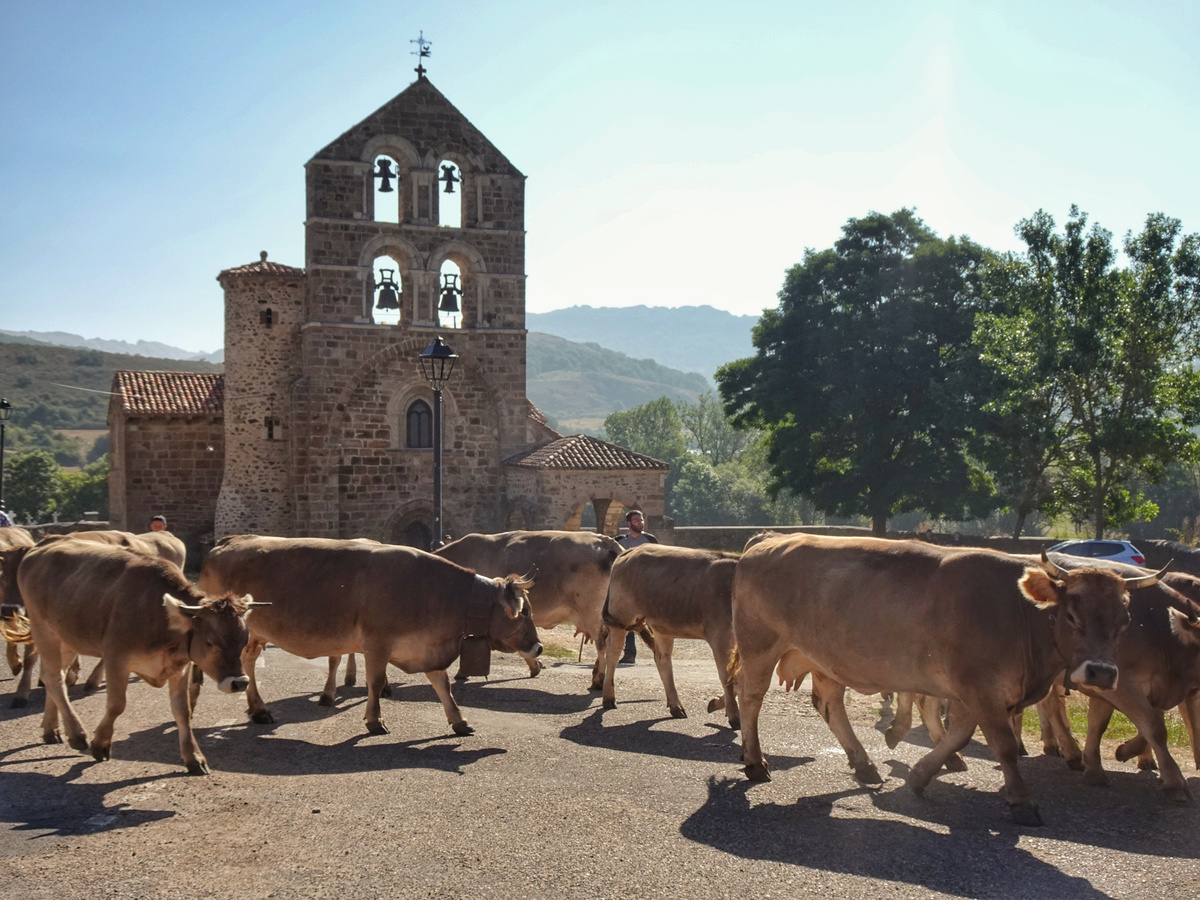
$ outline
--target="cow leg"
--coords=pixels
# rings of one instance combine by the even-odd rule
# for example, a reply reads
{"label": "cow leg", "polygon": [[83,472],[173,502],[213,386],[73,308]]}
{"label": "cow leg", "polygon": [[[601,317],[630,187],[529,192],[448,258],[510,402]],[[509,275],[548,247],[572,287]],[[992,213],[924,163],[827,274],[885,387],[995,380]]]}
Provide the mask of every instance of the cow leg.
{"label": "cow leg", "polygon": [[724,708],[730,727],[734,730],[740,729],[740,715],[734,682],[729,675],[727,669],[732,649],[732,633],[727,631],[709,640],[716,664],[720,681],[723,686],[723,697],[710,700],[707,711],[711,713]]}
{"label": "cow leg", "polygon": [[[205,756],[199,748],[192,729],[190,691],[193,665],[189,664],[179,673],[169,679],[168,686],[172,711],[177,728],[182,760],[190,775],[207,775],[210,771]],[[111,672],[109,675],[109,691],[111,695],[113,685]],[[119,681],[123,685],[127,679],[123,678]]]}
{"label": "cow leg", "polygon": [[655,647],[653,652],[654,660],[666,693],[668,708],[673,718],[687,718],[687,713],[680,700],[674,680],[672,658],[674,638],[656,635]]}
{"label": "cow leg", "polygon": [[605,625],[605,632],[606,638],[603,650],[598,647],[596,664],[601,667],[602,679],[602,709],[614,709],[616,705],[615,696],[615,675],[618,659],[622,651],[627,630]]}
{"label": "cow leg", "polygon": [[895,697],[895,712],[892,721],[884,733],[885,741],[889,749],[894,749],[911,729],[912,721],[912,708],[919,695],[911,692],[898,692]]}
{"label": "cow leg", "polygon": [[882,779],[866,751],[857,738],[849,721],[844,702],[846,686],[815,670],[813,676],[812,703],[827,723],[847,754],[848,760],[858,780],[870,785],[882,784]]}
{"label": "cow leg", "polygon": [[1066,706],[1065,695],[1057,685],[1036,705],[1042,736],[1044,753],[1048,755],[1063,756],[1068,767],[1075,770],[1083,770],[1083,754],[1071,731],[1070,722]]}
{"label": "cow leg", "polygon": [[347,662],[345,672],[345,677],[343,682],[344,686],[349,687],[356,685],[357,679],[357,669],[356,654],[351,653],[347,655]]}
{"label": "cow leg", "polygon": [[105,670],[104,659],[99,659],[90,674],[85,683],[84,688],[85,693],[92,693],[98,690],[103,680]]}
{"label": "cow leg", "polygon": [[[607,674],[606,668],[607,650],[610,640],[610,629],[608,625],[602,623],[596,631],[597,636],[595,642],[597,654],[592,673],[592,677],[589,690],[602,690]],[[616,643],[623,644],[623,639]]]}
{"label": "cow leg", "polygon": [[466,736],[474,733],[474,729],[465,721],[457,704],[452,697],[449,679],[445,670],[437,670],[425,673],[442,703],[447,716],[448,722],[456,735]]}
{"label": "cow leg", "polygon": [[1134,705],[1127,704],[1123,712],[1138,729],[1139,733],[1144,736],[1157,758],[1164,794],[1169,801],[1175,803],[1187,803],[1192,797],[1181,771],[1171,755],[1167,743],[1167,732],[1162,711],[1154,708],[1140,697],[1138,702]]}
{"label": "cow leg", "polygon": [[[104,661],[107,685],[105,714],[94,733],[90,745],[92,756],[99,761],[105,761],[111,759],[111,747],[115,721],[126,709],[129,670],[118,660],[108,657]],[[172,678],[172,706],[174,709],[174,678]],[[183,735],[181,724],[180,729],[180,739],[182,745]],[[190,676],[190,664],[187,668]],[[177,725],[179,720],[176,714]]]}
{"label": "cow leg", "polygon": [[[319,705],[324,706],[333,706],[335,702],[337,672],[341,661],[341,656],[328,656],[328,675],[327,680],[318,701]],[[350,658],[353,659],[353,653]]]}
{"label": "cow leg", "polygon": [[[7,642],[6,650],[7,662],[14,677],[20,674],[22,668],[22,664],[20,650],[20,645],[11,642]],[[31,646],[27,644],[26,647]]]}
{"label": "cow leg", "polygon": [[976,726],[975,718],[969,715],[961,703],[951,704],[949,727],[940,740],[911,770],[906,781],[909,786],[916,794],[921,795],[928,784],[952,755],[960,752],[966,745],[974,733]]}
{"label": "cow leg", "polygon": [[1106,699],[1090,695],[1088,707],[1088,730],[1083,750],[1084,780],[1086,784],[1094,786],[1107,786],[1108,780],[1101,763],[1100,750],[1101,740],[1109,724],[1115,708]]}
{"label": "cow leg", "polygon": [[1194,765],[1196,769],[1200,769],[1200,731],[1200,691],[1185,700],[1179,707],[1189,738],[1192,749]]}
{"label": "cow leg", "polygon": [[380,697],[387,682],[387,667],[389,659],[387,653],[369,649],[364,652],[364,668],[368,694],[364,717],[368,733],[380,735],[389,733],[381,715]]}
{"label": "cow leg", "polygon": [[1016,740],[1018,756],[1024,757],[1029,755],[1023,739],[1024,713],[1024,709],[1014,714],[1009,718],[1010,727]]}
{"label": "cow leg", "polygon": [[39,658],[38,650],[35,643],[31,642],[25,645],[24,662],[19,682],[11,704],[11,708],[23,708],[28,706],[33,684],[33,677],[36,664]]}
{"label": "cow leg", "polygon": [[64,681],[63,646],[50,632],[41,632],[34,628],[34,639],[38,646],[41,659],[42,680],[46,691],[46,706],[43,718],[43,741],[48,744],[62,742],[56,726],[60,715],[67,734],[68,743],[75,750],[86,753],[89,745],[87,731],[68,700]]}
{"label": "cow leg", "polygon": [[[922,721],[926,728],[931,740],[934,745],[941,743],[946,737],[947,732],[942,719],[942,701],[938,698],[928,695],[917,695],[917,707]],[[944,766],[948,772],[964,772],[968,770],[967,764],[960,753],[956,751],[948,756]]]}
{"label": "cow leg", "polygon": [[1118,746],[1114,753],[1114,758],[1120,762],[1125,762],[1136,757],[1139,770],[1154,770],[1156,766],[1149,744],[1139,732]]}
{"label": "cow leg", "polygon": [[257,671],[256,662],[267,644],[252,633],[241,655],[243,670],[248,678],[247,695],[248,713],[252,721],[259,724],[271,724],[275,722],[274,717],[264,704],[257,686]]}
{"label": "cow leg", "polygon": [[[774,654],[766,653],[751,658],[741,657],[740,670],[734,673],[741,712],[742,760],[747,778],[753,781],[770,781],[769,765],[761,749],[758,726],[760,710],[766,693],[770,686],[772,676],[777,660]],[[792,655],[798,658],[793,670],[798,671],[801,666],[798,651],[791,651]]]}

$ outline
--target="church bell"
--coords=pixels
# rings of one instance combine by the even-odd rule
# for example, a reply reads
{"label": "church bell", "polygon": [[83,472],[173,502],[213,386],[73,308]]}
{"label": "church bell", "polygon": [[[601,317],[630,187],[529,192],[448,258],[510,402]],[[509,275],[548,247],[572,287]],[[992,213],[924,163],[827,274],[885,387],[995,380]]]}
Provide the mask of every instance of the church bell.
{"label": "church bell", "polygon": [[392,171],[390,161],[385,158],[380,158],[377,162],[377,168],[374,174],[375,178],[380,179],[379,192],[393,192],[394,188],[391,185],[391,179],[399,177]]}
{"label": "church bell", "polygon": [[449,313],[456,313],[460,312],[459,299],[461,291],[458,285],[458,275],[447,273],[442,276],[442,291],[439,306],[439,311]]}
{"label": "church bell", "polygon": [[400,289],[398,284],[393,279],[394,270],[386,269],[380,269],[381,281],[374,286],[379,296],[375,307],[380,310],[400,310],[399,295]]}

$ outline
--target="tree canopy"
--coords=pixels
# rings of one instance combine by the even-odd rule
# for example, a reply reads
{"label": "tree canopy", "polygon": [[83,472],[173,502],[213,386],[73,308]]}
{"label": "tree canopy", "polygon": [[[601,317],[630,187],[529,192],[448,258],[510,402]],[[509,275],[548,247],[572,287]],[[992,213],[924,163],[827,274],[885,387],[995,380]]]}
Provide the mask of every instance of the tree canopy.
{"label": "tree canopy", "polygon": [[987,253],[967,239],[940,239],[909,209],[886,215],[876,213],[846,222],[841,237],[830,250],[806,250],[802,263],[788,270],[777,308],[766,310],[754,332],[755,356],[725,365],[716,374],[725,408],[739,426],[764,430],[775,490],[786,488],[812,499],[823,511],[845,516],[868,515],[876,532],[882,533],[890,516],[919,508],[946,518],[984,511],[992,492],[987,478],[966,451],[978,404],[972,393],[979,380],[978,355],[971,346],[974,315],[981,305],[980,269]]}

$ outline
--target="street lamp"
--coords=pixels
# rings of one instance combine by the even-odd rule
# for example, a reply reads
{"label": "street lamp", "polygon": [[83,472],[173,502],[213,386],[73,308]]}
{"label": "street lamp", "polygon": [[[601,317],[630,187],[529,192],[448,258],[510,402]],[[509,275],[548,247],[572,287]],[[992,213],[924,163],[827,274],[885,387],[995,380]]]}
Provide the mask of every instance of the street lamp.
{"label": "street lamp", "polygon": [[0,511],[4,510],[3,488],[4,484],[4,466],[5,430],[6,424],[10,417],[13,406],[5,399],[0,397]]}
{"label": "street lamp", "polygon": [[418,356],[422,374],[433,390],[434,403],[433,412],[433,450],[434,456],[433,479],[433,529],[431,550],[435,550],[443,544],[441,488],[442,436],[441,409],[441,391],[449,379],[459,357],[438,337]]}

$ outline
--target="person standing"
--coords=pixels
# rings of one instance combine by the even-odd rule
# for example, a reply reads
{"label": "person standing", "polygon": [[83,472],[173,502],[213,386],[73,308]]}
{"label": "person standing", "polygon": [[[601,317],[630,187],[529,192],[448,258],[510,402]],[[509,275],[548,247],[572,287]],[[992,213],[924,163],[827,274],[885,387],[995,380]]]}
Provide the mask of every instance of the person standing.
{"label": "person standing", "polygon": [[4,510],[3,508],[0,508],[0,527],[13,527],[13,522],[9,516]]}
{"label": "person standing", "polygon": [[164,516],[160,515],[155,515],[150,522],[150,530],[153,532],[164,531],[168,530],[168,524]]}
{"label": "person standing", "polygon": [[[659,543],[657,538],[644,530],[644,518],[642,512],[636,509],[632,509],[627,512],[625,518],[628,528],[628,534],[618,538],[618,543],[627,550],[648,543]],[[632,631],[628,631],[623,653],[618,664],[633,664],[636,660],[636,634]]]}

